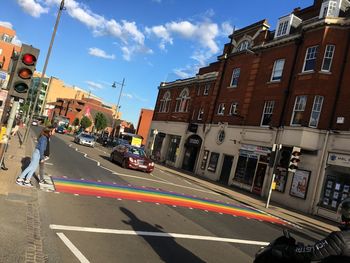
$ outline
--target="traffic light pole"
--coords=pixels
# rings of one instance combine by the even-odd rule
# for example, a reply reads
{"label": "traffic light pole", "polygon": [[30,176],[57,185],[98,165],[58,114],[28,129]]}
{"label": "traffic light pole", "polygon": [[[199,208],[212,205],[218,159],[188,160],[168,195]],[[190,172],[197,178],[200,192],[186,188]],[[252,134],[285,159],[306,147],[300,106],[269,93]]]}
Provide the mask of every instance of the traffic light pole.
{"label": "traffic light pole", "polygon": [[273,163],[273,168],[272,166],[273,172],[273,173],[269,189],[268,200],[267,198],[266,206],[264,207],[268,208],[269,206],[270,201],[272,193],[274,182],[275,180],[276,164],[279,159],[280,151],[282,148],[282,144],[276,145],[278,144],[274,144],[273,147],[272,151],[276,151],[275,156]]}
{"label": "traffic light pole", "polygon": [[37,92],[33,106],[33,110],[30,115],[29,119],[26,125],[26,129],[24,137],[22,144],[25,144],[28,136],[30,127],[33,117],[37,104],[39,96],[40,96],[41,87],[43,80],[45,76],[47,67],[51,52],[55,37],[58,25],[60,20],[61,14],[64,9],[64,0],[62,0],[60,6],[56,20],[49,47],[42,73],[39,81],[38,88],[38,92]]}

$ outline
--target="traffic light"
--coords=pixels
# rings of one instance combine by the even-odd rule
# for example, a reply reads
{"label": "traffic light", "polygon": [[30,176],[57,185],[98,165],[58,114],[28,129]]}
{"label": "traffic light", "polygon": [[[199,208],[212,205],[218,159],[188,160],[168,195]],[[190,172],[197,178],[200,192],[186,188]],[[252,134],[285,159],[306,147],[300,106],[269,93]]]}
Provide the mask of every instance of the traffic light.
{"label": "traffic light", "polygon": [[288,167],[288,171],[291,172],[295,173],[297,168],[298,168],[298,163],[300,162],[301,148],[299,147],[293,147],[292,154],[290,158],[289,166]]}
{"label": "traffic light", "polygon": [[21,52],[13,69],[10,77],[9,84],[9,95],[18,98],[26,99],[28,94],[28,90],[29,90],[37,61],[39,53],[39,50],[33,47],[28,45],[22,44]]}
{"label": "traffic light", "polygon": [[287,169],[289,164],[291,153],[289,149],[285,148],[283,148],[280,153],[278,165],[279,166],[283,168]]}

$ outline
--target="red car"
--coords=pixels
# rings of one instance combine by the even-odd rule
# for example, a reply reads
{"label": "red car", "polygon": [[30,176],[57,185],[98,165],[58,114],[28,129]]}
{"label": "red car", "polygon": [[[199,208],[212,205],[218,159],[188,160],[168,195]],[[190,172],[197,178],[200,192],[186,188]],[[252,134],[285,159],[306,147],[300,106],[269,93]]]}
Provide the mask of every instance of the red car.
{"label": "red car", "polygon": [[143,171],[149,173],[151,173],[154,169],[154,162],[146,156],[146,155],[143,150],[143,149],[136,147],[128,145],[123,145],[123,144],[116,146],[112,151],[110,157],[111,162],[116,162],[122,165],[123,168],[129,168]]}

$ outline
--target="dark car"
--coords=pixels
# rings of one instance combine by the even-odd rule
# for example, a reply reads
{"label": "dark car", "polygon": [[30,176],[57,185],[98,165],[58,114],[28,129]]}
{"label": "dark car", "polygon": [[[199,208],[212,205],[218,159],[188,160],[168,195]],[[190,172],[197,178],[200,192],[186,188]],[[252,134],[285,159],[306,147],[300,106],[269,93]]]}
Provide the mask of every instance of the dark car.
{"label": "dark car", "polygon": [[66,128],[64,126],[60,126],[56,128],[56,132],[62,134],[66,134],[67,132]]}
{"label": "dark car", "polygon": [[116,162],[122,165],[123,168],[129,168],[143,171],[149,173],[151,173],[154,169],[154,162],[146,156],[145,152],[140,148],[131,146],[129,145],[121,144],[112,149],[110,157],[111,162]]}

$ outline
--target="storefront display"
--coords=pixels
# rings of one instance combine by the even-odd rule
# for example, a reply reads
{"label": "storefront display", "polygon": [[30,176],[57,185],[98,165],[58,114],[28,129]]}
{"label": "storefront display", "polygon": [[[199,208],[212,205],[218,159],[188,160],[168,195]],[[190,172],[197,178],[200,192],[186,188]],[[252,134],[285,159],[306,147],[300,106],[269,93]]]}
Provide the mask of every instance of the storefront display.
{"label": "storefront display", "polygon": [[307,191],[310,178],[311,171],[303,170],[296,170],[296,171],[293,176],[292,183],[290,191],[290,195],[304,199],[306,198]]}
{"label": "storefront display", "polygon": [[219,153],[212,152],[210,157],[208,166],[207,170],[213,172],[217,171],[216,170],[217,165],[219,157]]}
{"label": "storefront display", "polygon": [[171,135],[170,137],[170,141],[168,150],[167,155],[167,161],[169,161],[175,163],[178,153],[178,149],[180,144],[181,138],[181,136]]}
{"label": "storefront display", "polygon": [[275,180],[276,186],[275,191],[279,191],[278,192],[284,193],[286,185],[287,180],[287,176],[288,174],[286,169],[284,168],[277,167],[275,173]]}
{"label": "storefront display", "polygon": [[201,169],[204,170],[206,166],[209,154],[209,151],[207,150],[205,150],[203,156],[203,158],[201,164]]}

